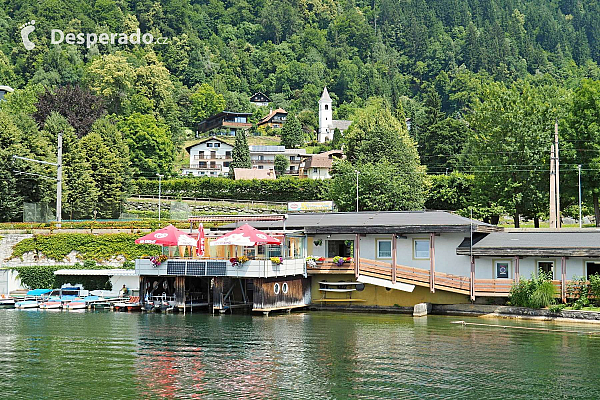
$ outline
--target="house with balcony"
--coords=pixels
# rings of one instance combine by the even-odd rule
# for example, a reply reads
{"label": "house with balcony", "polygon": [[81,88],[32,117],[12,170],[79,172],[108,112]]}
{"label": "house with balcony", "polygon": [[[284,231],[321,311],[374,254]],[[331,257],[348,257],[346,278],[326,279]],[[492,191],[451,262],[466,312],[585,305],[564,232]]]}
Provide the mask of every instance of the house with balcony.
{"label": "house with balcony", "polygon": [[282,128],[287,119],[288,112],[283,109],[279,108],[275,110],[271,110],[269,114],[259,121],[257,125],[259,127],[263,126],[264,127],[268,126],[268,127],[277,129]]}
{"label": "house with balcony", "polygon": [[250,98],[249,102],[258,106],[265,107],[269,105],[269,104],[272,100],[265,94],[261,92],[255,92]]}
{"label": "house with balcony", "polygon": [[213,136],[202,140],[185,148],[190,156],[190,161],[189,168],[182,169],[182,175],[195,176],[207,176],[211,177],[222,176],[227,176],[229,173],[229,166],[232,160],[232,156],[233,146],[218,138]]}
{"label": "house with balcony", "polygon": [[345,157],[342,150],[332,150],[318,154],[308,154],[302,157],[304,161],[301,165],[301,169],[300,176],[309,179],[330,179],[331,177],[330,173],[335,160],[342,159]]}
{"label": "house with balcony", "polygon": [[249,113],[237,112],[223,111],[208,118],[197,125],[197,131],[196,136],[199,137],[205,133],[210,132],[211,136],[219,135],[230,136],[235,136],[237,130],[248,130],[253,126],[249,121],[249,117],[253,114]]}
{"label": "house with balcony", "polygon": [[[190,218],[192,231],[201,222],[230,222],[207,234],[205,246],[208,250],[203,257],[194,256],[170,259],[159,266],[151,266],[149,260],[136,260],[136,269],[142,280],[139,287],[145,287],[145,282],[167,282],[164,287],[173,287],[174,279],[182,279],[184,287],[198,288],[220,308],[231,295],[239,299],[254,297],[254,310],[284,309],[305,305],[366,309],[407,309],[418,303],[449,304],[469,303],[478,299],[507,298],[512,284],[541,270],[550,274],[556,289],[555,297],[566,300],[568,286],[573,276],[587,277],[600,271],[600,231],[590,229],[578,230],[506,231],[502,228],[442,211],[411,211],[405,212],[313,213],[232,216],[207,216]],[[222,234],[238,228],[242,220],[271,236],[281,238],[281,245],[267,245],[250,247],[210,246],[210,242]],[[234,263],[242,254],[249,259],[241,265]],[[282,258],[275,264],[270,257]]]}
{"label": "house with balcony", "polygon": [[285,156],[289,161],[289,167],[285,174],[298,175],[299,173],[303,158],[306,154],[306,149],[287,149],[283,146],[250,146],[250,155],[252,166],[252,168],[274,170],[274,165],[275,157],[280,154]]}

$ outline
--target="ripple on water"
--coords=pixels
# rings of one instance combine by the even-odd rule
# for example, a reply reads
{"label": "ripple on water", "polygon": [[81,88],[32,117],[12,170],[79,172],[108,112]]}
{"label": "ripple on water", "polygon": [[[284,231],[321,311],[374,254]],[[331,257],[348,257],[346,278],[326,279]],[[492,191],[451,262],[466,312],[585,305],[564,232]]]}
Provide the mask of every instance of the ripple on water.
{"label": "ripple on water", "polygon": [[[446,398],[514,398],[563,397],[600,398],[600,373],[595,365],[600,353],[600,339],[582,335],[511,331],[502,329],[465,327],[450,324],[453,318],[435,316],[420,320],[394,315],[307,313],[270,317],[232,316],[139,314],[129,313],[53,313],[0,310],[0,367],[0,392],[5,398],[74,397],[83,399],[194,398],[245,398],[249,399],[296,398]],[[504,321],[499,323],[532,325],[525,322]]]}

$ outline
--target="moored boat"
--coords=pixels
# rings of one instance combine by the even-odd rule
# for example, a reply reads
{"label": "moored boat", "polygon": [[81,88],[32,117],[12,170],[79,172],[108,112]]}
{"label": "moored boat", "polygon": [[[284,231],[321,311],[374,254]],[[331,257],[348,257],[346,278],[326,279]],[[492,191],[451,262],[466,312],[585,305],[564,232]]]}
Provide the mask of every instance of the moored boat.
{"label": "moored boat", "polygon": [[84,309],[88,308],[91,304],[98,301],[102,301],[103,299],[98,296],[91,295],[93,296],[87,296],[83,298],[80,298],[73,300],[64,306],[65,309],[70,310],[77,310]]}
{"label": "moored boat", "polygon": [[22,309],[29,309],[38,308],[39,304],[43,302],[47,299],[49,295],[52,291],[52,289],[35,289],[27,292],[24,300],[15,303],[15,308]]}
{"label": "moored boat", "polygon": [[113,307],[115,311],[141,311],[141,305],[140,301],[139,296],[131,296],[127,302],[119,302],[114,304]]}
{"label": "moored boat", "polygon": [[8,295],[3,294],[1,295],[0,296],[0,308],[14,308],[15,304],[15,299],[11,297]]}

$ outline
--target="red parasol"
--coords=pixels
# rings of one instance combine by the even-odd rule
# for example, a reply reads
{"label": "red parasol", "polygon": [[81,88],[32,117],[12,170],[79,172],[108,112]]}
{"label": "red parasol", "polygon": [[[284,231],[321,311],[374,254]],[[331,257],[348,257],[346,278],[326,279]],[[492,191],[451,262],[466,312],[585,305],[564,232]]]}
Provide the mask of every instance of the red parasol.
{"label": "red parasol", "polygon": [[196,240],[172,225],[168,225],[168,226],[157,230],[142,237],[135,240],[135,244],[152,244],[166,246],[196,246],[197,242]]}
{"label": "red parasol", "polygon": [[281,245],[281,241],[264,233],[247,224],[245,224],[231,232],[224,235],[210,243],[211,246],[218,245],[250,246],[269,244]]}

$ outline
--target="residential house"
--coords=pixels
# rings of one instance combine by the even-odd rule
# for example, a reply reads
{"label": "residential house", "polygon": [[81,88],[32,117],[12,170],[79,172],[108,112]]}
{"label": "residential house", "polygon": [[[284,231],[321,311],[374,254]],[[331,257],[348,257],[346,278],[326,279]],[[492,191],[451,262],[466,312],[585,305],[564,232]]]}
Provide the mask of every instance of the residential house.
{"label": "residential house", "polygon": [[0,85],[0,101],[2,101],[6,93],[11,93],[15,90],[9,86],[6,86]]}
{"label": "residential house", "polygon": [[250,146],[250,155],[253,168],[261,169],[274,170],[274,162],[276,155],[283,154],[289,161],[289,166],[286,172],[287,174],[298,175],[302,161],[302,157],[306,155],[306,149],[287,149],[283,146]]}
{"label": "residential house", "polygon": [[199,123],[197,127],[197,137],[199,137],[201,133],[212,131],[212,136],[217,135],[224,135],[235,136],[237,130],[241,129],[246,130],[250,129],[252,125],[249,121],[249,117],[253,114],[249,113],[235,112],[224,111],[214,115]]}
{"label": "residential house", "polygon": [[269,114],[259,121],[257,125],[259,127],[264,126],[268,126],[272,128],[281,128],[286,121],[288,113],[283,109],[279,108],[275,110],[271,110]]}
{"label": "residential house", "polygon": [[319,101],[319,119],[318,142],[323,143],[334,140],[333,139],[335,129],[339,129],[342,133],[349,128],[352,123],[350,120],[333,120],[332,100],[328,92],[326,86]]}
{"label": "residential house", "polygon": [[261,180],[266,179],[276,179],[275,172],[272,170],[267,169],[247,168],[234,168],[234,174],[235,180],[250,180],[257,179]]}
{"label": "residential house", "polygon": [[229,172],[229,165],[232,160],[232,156],[233,146],[218,138],[213,136],[185,148],[190,155],[190,164],[189,168],[183,168],[182,175],[205,176],[226,176]]}
{"label": "residential house", "polygon": [[256,92],[255,94],[250,97],[250,102],[258,106],[268,106],[271,101],[272,101],[268,96],[261,92]]}
{"label": "residential house", "polygon": [[318,154],[308,154],[304,156],[304,162],[301,167],[300,177],[303,177],[311,179],[330,179],[331,177],[330,173],[334,160],[341,159],[345,157],[342,150],[332,150]]}

